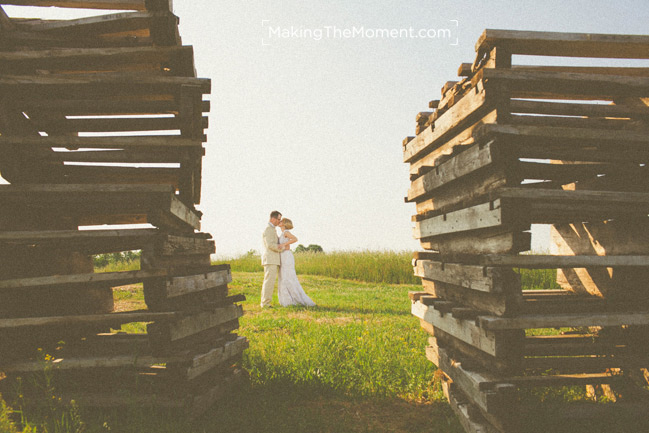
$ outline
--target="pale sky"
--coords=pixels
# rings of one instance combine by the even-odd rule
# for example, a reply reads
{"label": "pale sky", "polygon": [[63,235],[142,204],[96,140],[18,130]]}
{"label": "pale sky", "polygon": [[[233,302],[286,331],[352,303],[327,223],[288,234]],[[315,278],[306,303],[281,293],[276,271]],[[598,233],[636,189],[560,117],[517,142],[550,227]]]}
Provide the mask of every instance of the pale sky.
{"label": "pale sky", "polygon": [[[474,45],[484,28],[597,33],[648,34],[649,1],[641,0],[619,2],[597,1],[412,1],[342,0],[310,1],[174,0],[174,13],[180,17],[180,32],[184,45],[193,45],[198,76],[212,79],[212,103],[203,169],[202,231],[211,233],[216,241],[216,255],[227,256],[260,249],[261,236],[271,210],[278,210],[293,220],[299,244],[320,244],[326,251],[363,249],[418,250],[420,245],[412,237],[410,216],[415,213],[414,204],[403,203],[409,185],[408,166],[402,162],[402,139],[414,133],[416,113],[428,110],[428,101],[440,98],[440,89],[446,81],[456,80],[459,64],[475,60]],[[371,38],[373,29],[410,29],[427,32],[429,38]],[[341,37],[342,32],[363,29],[363,36]],[[451,38],[438,36],[450,30]],[[535,236],[537,246],[544,236]]]}

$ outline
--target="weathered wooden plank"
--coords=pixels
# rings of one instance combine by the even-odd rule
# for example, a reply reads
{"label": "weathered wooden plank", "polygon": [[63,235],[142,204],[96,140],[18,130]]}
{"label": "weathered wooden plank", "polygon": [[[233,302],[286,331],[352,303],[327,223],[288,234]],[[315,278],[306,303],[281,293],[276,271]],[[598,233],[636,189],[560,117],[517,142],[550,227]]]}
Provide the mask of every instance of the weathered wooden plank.
{"label": "weathered wooden plank", "polygon": [[487,142],[496,137],[523,138],[526,140],[532,140],[560,142],[570,143],[572,146],[574,143],[587,142],[592,145],[599,143],[603,144],[610,143],[614,143],[618,145],[622,143],[637,144],[642,144],[646,146],[649,142],[649,138],[645,132],[631,131],[587,130],[580,128],[552,127],[522,126],[522,125],[485,124],[476,129],[474,136],[477,140]]}
{"label": "weathered wooden plank", "polygon": [[98,9],[115,10],[135,10],[142,11],[146,10],[145,0],[5,0],[3,4],[26,6],[57,7],[66,8]]}
{"label": "weathered wooden plank", "polygon": [[496,195],[502,199],[528,200],[538,202],[570,202],[580,202],[583,204],[589,202],[594,202],[603,205],[607,204],[612,205],[629,205],[636,204],[643,205],[649,202],[649,193],[639,192],[626,192],[614,191],[564,190],[538,189],[520,188],[501,188]]}
{"label": "weathered wooden plank", "polygon": [[486,229],[478,233],[472,232],[467,232],[455,234],[445,235],[421,241],[422,247],[429,250],[435,250],[445,254],[515,254],[520,252],[529,250],[531,247],[531,233],[519,231],[505,231],[504,233],[502,228]]}
{"label": "weathered wooden plank", "polygon": [[458,385],[469,399],[479,407],[483,414],[491,418],[504,415],[515,403],[515,394],[509,391],[514,387],[507,386],[510,384],[504,384],[491,390],[481,390],[480,384],[485,383],[489,383],[492,379],[489,375],[465,369],[460,362],[451,358],[445,349],[439,348],[440,367],[445,374],[449,376],[454,383]]}
{"label": "weathered wooden plank", "polygon": [[215,252],[214,241],[203,237],[198,237],[194,236],[190,237],[173,235],[169,234],[162,238],[156,247],[155,253],[165,256],[189,255],[198,254],[211,254]]}
{"label": "weathered wooden plank", "polygon": [[538,328],[572,327],[589,326],[612,326],[635,325],[649,325],[649,312],[608,312],[610,313],[590,314],[558,314],[536,315],[526,315],[513,318],[503,318],[483,316],[479,317],[478,320],[480,327],[486,331],[491,330],[519,329]]}
{"label": "weathered wooden plank", "polygon": [[494,293],[511,292],[513,287],[520,290],[520,277],[510,269],[499,269],[491,267],[478,266],[427,260],[417,260],[414,269],[415,275],[419,277],[450,284],[488,293]]}
{"label": "weathered wooden plank", "polygon": [[69,151],[57,151],[40,158],[44,161],[54,164],[58,162],[95,163],[138,163],[161,164],[174,164],[179,165],[181,161],[200,158],[203,150],[197,147],[193,149],[151,147],[145,150],[144,148],[136,150],[132,148],[122,149],[114,149],[83,151],[81,150]]}
{"label": "weathered wooden plank", "polygon": [[110,137],[92,137],[58,136],[36,137],[0,136],[0,146],[4,147],[8,146],[33,147],[47,147],[68,148],[72,149],[85,148],[117,149],[124,148],[140,148],[144,149],[148,148],[173,149],[177,150],[186,149],[200,149],[203,143],[198,139],[195,140],[183,138],[179,136],[152,136]]}
{"label": "weathered wooden plank", "polygon": [[613,369],[626,368],[629,364],[628,358],[624,356],[606,356],[588,355],[586,356],[562,356],[540,357],[526,357],[523,361],[524,368],[532,370],[550,370],[559,371],[566,374],[573,373],[598,373]]}
{"label": "weathered wooden plank", "polygon": [[431,150],[438,146],[443,140],[447,138],[452,131],[469,122],[475,122],[475,117],[487,109],[487,103],[486,92],[471,92],[464,97],[436,120],[433,126],[426,128],[423,132],[419,134],[404,147],[404,162],[412,162],[422,156],[423,153]]}
{"label": "weathered wooden plank", "polygon": [[[551,233],[551,253],[556,254],[566,254],[590,256],[597,255],[602,256],[619,255],[621,261],[625,257],[633,258],[648,252],[648,245],[649,229],[647,221],[641,220],[632,221],[613,221],[552,226]],[[565,268],[557,270],[557,280],[562,287],[577,293],[588,293],[599,297],[614,298],[625,297],[630,299],[638,295],[646,280],[648,273],[646,269],[612,268],[604,269],[582,268]]]}
{"label": "weathered wooden plank", "polygon": [[[511,70],[528,71],[544,71],[559,72],[578,73],[593,74],[608,75],[637,76],[644,77],[649,76],[649,68],[637,67],[613,67],[591,66],[564,66],[542,65],[512,65]],[[471,76],[473,73],[471,63],[462,63],[458,71],[458,76]]]}
{"label": "weathered wooden plank", "polygon": [[24,31],[37,33],[42,32],[54,35],[77,36],[82,35],[86,37],[94,36],[102,34],[120,33],[149,28],[153,26],[156,20],[166,20],[172,17],[177,21],[176,17],[168,11],[139,11],[135,12],[116,13],[105,15],[63,20],[14,20],[19,28]]}
{"label": "weathered wooden plank", "polygon": [[169,297],[180,296],[225,285],[233,281],[228,264],[227,268],[217,269],[213,271],[196,275],[173,277],[166,282],[165,294]]}
{"label": "weathered wooden plank", "polygon": [[513,267],[517,268],[540,269],[572,268],[595,267],[613,267],[636,266],[649,266],[649,256],[645,255],[598,256],[574,255],[538,255],[520,255],[516,256],[508,255],[485,255],[480,258],[482,266],[504,267],[509,268]]}
{"label": "weathered wooden plank", "polygon": [[519,181],[510,171],[508,162],[499,163],[462,177],[416,199],[416,207],[418,215],[455,210],[485,200],[496,191],[507,186],[519,186]]}
{"label": "weathered wooden plank", "polygon": [[422,285],[425,290],[429,294],[480,310],[484,311],[497,316],[510,316],[517,313],[520,309],[520,305],[522,301],[520,293],[496,293],[482,292],[446,283],[426,279],[422,279]]}
{"label": "weathered wooden plank", "polygon": [[[150,114],[178,114],[178,104],[170,95],[166,98],[161,98],[158,100],[139,100],[122,98],[110,99],[94,99],[90,100],[84,99],[28,99],[21,101],[21,105],[26,112],[38,109],[56,111],[67,116],[78,115],[127,115]],[[201,101],[201,109],[203,113],[210,111],[210,101]]]}
{"label": "weathered wooden plank", "polygon": [[156,270],[148,270],[96,273],[77,274],[65,275],[55,275],[43,277],[36,277],[4,280],[0,280],[0,290],[10,290],[19,289],[22,291],[45,286],[64,286],[69,287],[75,285],[79,285],[84,287],[109,286],[117,286],[137,283],[146,280],[164,278],[167,274],[166,270],[162,269]]}
{"label": "weathered wooden plank", "polygon": [[490,202],[477,205],[456,211],[420,220],[416,222],[413,234],[416,239],[419,239],[459,232],[482,229],[502,226],[503,222],[503,216],[499,198]]}
{"label": "weathered wooden plank", "polygon": [[188,366],[180,366],[176,367],[168,364],[168,368],[174,371],[175,374],[179,374],[188,380],[194,379],[206,372],[216,367],[226,361],[240,355],[249,345],[248,341],[244,336],[240,336],[235,340],[227,343],[221,347],[215,348],[205,353],[197,355],[193,358]]}
{"label": "weathered wooden plank", "polygon": [[153,94],[175,94],[182,85],[195,85],[200,87],[202,93],[210,93],[211,81],[205,78],[157,76],[148,74],[121,74],[117,75],[87,74],[76,74],[72,76],[67,75],[50,77],[44,76],[0,76],[0,90],[11,94],[18,101],[24,98],[37,97],[48,99],[57,99],[84,98],[100,96],[126,96]]}
{"label": "weathered wooden plank", "polygon": [[196,230],[200,230],[201,215],[194,210],[190,208],[181,201],[177,196],[173,195],[171,198],[171,205],[169,210],[171,214],[179,220],[191,226]]}
{"label": "weathered wooden plank", "polygon": [[637,107],[611,104],[607,105],[590,103],[534,101],[528,100],[518,100],[516,99],[511,101],[510,106],[512,113],[541,114],[550,115],[614,117],[623,118],[627,117],[634,118],[638,117],[645,118],[649,115],[649,107]]}
{"label": "weathered wooden plank", "polygon": [[641,131],[647,129],[647,125],[641,120],[611,118],[570,117],[549,115],[535,116],[515,114],[511,116],[510,123],[514,125],[534,126],[545,127],[557,127],[580,128],[604,130],[634,130]]}
{"label": "weathered wooden plank", "polygon": [[434,148],[428,152],[422,154],[420,158],[411,161],[410,168],[410,172],[411,176],[417,177],[425,171],[438,164],[438,159],[451,155],[455,151],[457,146],[467,146],[474,143],[473,132],[482,125],[492,123],[498,121],[498,115],[497,110],[492,110],[479,119],[455,132],[456,134],[435,144]]}
{"label": "weathered wooden plank", "polygon": [[564,99],[577,96],[594,100],[599,99],[609,99],[626,96],[643,97],[649,96],[649,77],[634,77],[540,71],[525,71],[506,69],[484,69],[480,72],[485,83],[485,89],[489,89],[489,86],[504,86],[512,92],[511,97],[555,96]]}
{"label": "weathered wooden plank", "polygon": [[160,168],[138,167],[121,167],[94,165],[66,165],[59,171],[60,175],[63,179],[53,182],[58,183],[89,184],[94,184],[99,180],[103,182],[109,182],[113,184],[157,184],[173,186],[175,190],[179,190],[179,185],[181,182],[182,174],[178,168]]}
{"label": "weathered wooden plank", "polygon": [[427,306],[420,302],[414,302],[411,311],[413,315],[454,337],[479,349],[493,356],[502,356],[503,349],[497,341],[494,333],[478,327],[473,322],[455,319],[449,314],[443,315],[432,307]]}
{"label": "weathered wooden plank", "polygon": [[184,317],[177,321],[161,323],[157,322],[147,325],[147,331],[151,337],[153,343],[161,346],[165,346],[176,341],[215,327],[236,319],[243,315],[243,310],[241,306],[233,304],[229,306],[195,314]]}
{"label": "weathered wooden plank", "polygon": [[[58,133],[83,132],[120,132],[143,131],[171,131],[180,130],[183,126],[183,121],[177,117],[141,118],[125,117],[121,118],[111,117],[112,118],[74,119],[67,119],[65,123],[60,124],[56,124],[52,122],[35,122],[39,128]],[[208,126],[208,117],[201,117],[199,127],[205,130]],[[202,134],[197,136],[193,140],[200,140]]]}
{"label": "weathered wooden plank", "polygon": [[160,232],[155,229],[125,229],[121,230],[54,230],[32,231],[0,231],[0,242],[16,244],[36,244],[70,242],[70,243],[87,242],[91,243],[94,242],[121,240],[129,242],[148,241],[152,240]]}
{"label": "weathered wooden plank", "polygon": [[459,389],[453,382],[443,381],[442,384],[444,392],[449,402],[449,404],[458,417],[461,425],[467,433],[502,433],[486,421],[481,417],[477,417],[475,413],[477,410],[472,408],[464,396],[458,397]]}
{"label": "weathered wooden plank", "polygon": [[476,52],[484,52],[495,46],[506,47],[512,54],[579,57],[614,58],[649,58],[649,37],[644,35],[623,35],[580,33],[525,31],[492,29],[486,29],[476,43]]}
{"label": "weathered wooden plank", "polygon": [[[62,370],[72,370],[102,368],[126,368],[130,367],[147,368],[156,365],[172,362],[181,362],[187,360],[187,356],[178,355],[166,356],[154,356],[137,353],[130,355],[96,356],[76,357],[56,357],[51,361],[53,369],[57,371]],[[0,369],[7,373],[15,373],[42,372],[44,368],[44,362],[40,361],[27,361],[1,365]]]}
{"label": "weathered wooden plank", "polygon": [[485,146],[474,145],[447,161],[435,166],[428,172],[411,183],[407,198],[408,201],[413,201],[451,182],[482,168],[486,167],[494,163],[494,157],[493,150],[490,144],[483,145]]}
{"label": "weathered wooden plank", "polygon": [[[142,68],[152,72],[157,70],[167,75],[182,76],[195,76],[192,69],[182,63],[189,62],[193,67],[193,50],[191,46],[182,46],[162,47],[151,47],[88,48],[75,48],[47,50],[27,50],[0,53],[0,70],[3,74],[12,75],[23,75],[45,70],[55,74],[59,71],[127,71]],[[182,58],[186,62],[179,62]]]}
{"label": "weathered wooden plank", "polygon": [[551,245],[550,250],[552,254],[563,255],[643,255],[649,253],[649,221],[635,220],[631,223],[623,221],[612,221],[562,225],[552,225],[551,230]]}
{"label": "weathered wooden plank", "polygon": [[[77,216],[81,225],[89,225],[102,224],[112,220],[114,224],[130,224],[148,221],[140,219],[142,215],[162,226],[172,225],[193,230],[200,230],[200,214],[184,204],[175,196],[171,187],[162,185],[83,185],[68,184],[64,185],[0,185],[0,199],[17,209],[33,206],[37,206],[41,209],[55,210]],[[3,208],[0,212],[0,216],[10,210]],[[135,222],[131,222],[131,217],[136,217]]]}
{"label": "weathered wooden plank", "polygon": [[591,334],[567,334],[565,335],[541,336],[529,336],[525,338],[524,354],[527,356],[580,356],[584,355],[617,356],[625,352],[626,348],[624,339],[614,341],[608,341]]}
{"label": "weathered wooden plank", "polygon": [[173,312],[160,312],[156,313],[142,310],[140,311],[135,311],[115,313],[87,315],[42,317],[22,318],[0,319],[0,329],[14,329],[30,327],[41,327],[77,325],[91,325],[95,324],[108,325],[120,325],[125,323],[138,322],[145,322],[170,320],[181,317],[179,313]]}

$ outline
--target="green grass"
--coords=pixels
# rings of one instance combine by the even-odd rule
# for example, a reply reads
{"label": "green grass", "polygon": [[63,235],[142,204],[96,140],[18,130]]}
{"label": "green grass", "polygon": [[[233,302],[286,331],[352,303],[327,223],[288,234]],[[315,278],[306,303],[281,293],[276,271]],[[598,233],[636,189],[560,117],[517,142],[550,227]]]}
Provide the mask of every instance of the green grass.
{"label": "green grass", "polygon": [[[412,262],[412,252],[374,251],[336,251],[327,253],[318,253],[304,252],[295,254],[296,268],[297,275],[317,275],[368,282],[379,282],[397,284],[419,284],[421,280],[413,275]],[[216,263],[229,263],[234,272],[259,272],[263,271],[259,254],[251,252],[235,258],[220,258]]]}
{"label": "green grass", "polygon": [[[398,284],[420,284],[420,279],[413,274],[412,261],[412,252],[376,251],[336,251],[327,253],[312,253],[308,252],[295,254],[296,268],[297,275],[318,275],[351,280]],[[561,289],[556,282],[556,269],[515,269],[521,276],[521,284],[524,290],[532,290]],[[260,256],[252,251],[237,257],[231,258],[220,258],[214,263],[229,263],[233,272],[263,272]]]}
{"label": "green grass", "polygon": [[[411,315],[407,291],[421,289],[419,279],[412,276],[411,253],[365,252],[308,253],[296,254],[297,271],[304,288],[318,305],[312,308],[296,307],[261,310],[258,304],[263,276],[258,256],[249,254],[230,261],[233,271],[232,293],[244,293],[247,298],[238,333],[249,338],[250,345],[240,364],[249,377],[246,385],[230,395],[201,418],[190,422],[178,414],[128,408],[126,412],[81,412],[87,432],[229,432],[430,432],[459,433],[463,431],[443,397],[435,375],[435,366],[423,355],[428,334],[420,329],[417,319]],[[144,301],[141,284],[115,288],[114,296],[118,310],[144,308]],[[520,270],[524,289],[557,289],[554,271]],[[138,269],[140,264],[136,261],[97,270],[104,272]],[[145,323],[125,325],[122,330],[129,332],[145,332]],[[36,423],[39,432],[47,431]]]}

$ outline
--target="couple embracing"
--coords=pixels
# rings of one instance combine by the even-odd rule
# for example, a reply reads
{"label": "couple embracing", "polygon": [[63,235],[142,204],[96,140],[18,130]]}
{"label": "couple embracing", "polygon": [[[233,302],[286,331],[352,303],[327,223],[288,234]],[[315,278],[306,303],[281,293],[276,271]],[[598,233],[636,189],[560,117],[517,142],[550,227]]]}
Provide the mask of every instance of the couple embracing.
{"label": "couple embracing", "polygon": [[[290,244],[297,242],[297,238],[288,231],[294,228],[292,222],[289,218],[282,219],[281,212],[273,211],[270,215],[270,220],[263,234],[263,243],[262,264],[264,268],[264,278],[261,295],[261,308],[271,307],[275,280],[279,273],[278,288],[278,299],[281,306],[296,305],[315,306],[315,304],[303,290],[296,274],[294,257],[290,249]],[[278,238],[276,229],[279,226],[283,233]]]}

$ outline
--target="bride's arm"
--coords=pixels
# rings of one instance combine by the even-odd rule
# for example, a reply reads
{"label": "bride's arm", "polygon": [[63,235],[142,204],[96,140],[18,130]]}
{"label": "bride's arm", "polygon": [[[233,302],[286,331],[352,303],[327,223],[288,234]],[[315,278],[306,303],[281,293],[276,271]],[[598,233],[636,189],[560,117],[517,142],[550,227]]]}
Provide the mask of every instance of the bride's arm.
{"label": "bride's arm", "polygon": [[288,250],[288,245],[295,243],[298,241],[297,237],[296,237],[288,231],[285,231],[284,234],[287,238],[288,240],[282,245],[286,245]]}

